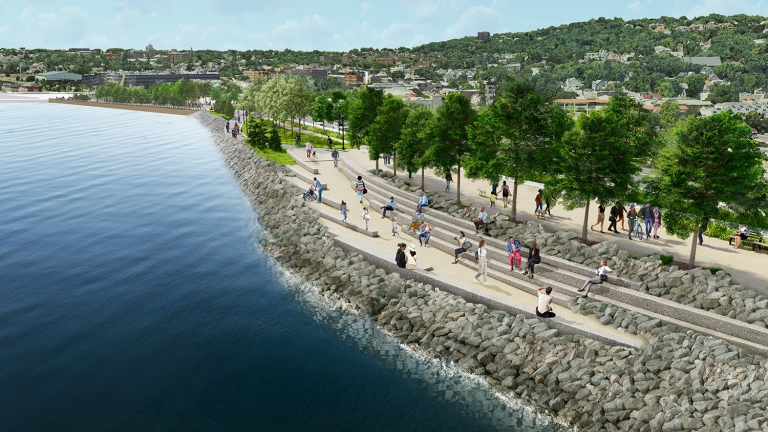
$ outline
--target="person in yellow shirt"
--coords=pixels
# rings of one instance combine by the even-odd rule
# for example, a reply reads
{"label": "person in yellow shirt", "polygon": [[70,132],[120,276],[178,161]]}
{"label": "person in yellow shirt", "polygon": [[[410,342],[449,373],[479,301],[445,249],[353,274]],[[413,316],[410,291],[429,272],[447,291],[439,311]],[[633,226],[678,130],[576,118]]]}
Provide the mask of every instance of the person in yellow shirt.
{"label": "person in yellow shirt", "polygon": [[496,194],[492,193],[490,195],[490,207],[495,207],[496,198],[497,198]]}

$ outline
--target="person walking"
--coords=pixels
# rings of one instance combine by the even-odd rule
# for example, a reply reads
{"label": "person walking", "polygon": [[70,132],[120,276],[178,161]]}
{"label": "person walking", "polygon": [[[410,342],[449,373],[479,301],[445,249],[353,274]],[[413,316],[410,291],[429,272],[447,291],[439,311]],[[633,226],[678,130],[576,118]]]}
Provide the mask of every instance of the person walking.
{"label": "person walking", "polygon": [[492,191],[489,197],[490,201],[490,206],[491,208],[495,208],[496,207],[495,205],[497,197],[495,191]]}
{"label": "person walking", "polygon": [[618,216],[618,221],[620,221],[622,225],[622,231],[626,230],[625,229],[625,225],[624,224],[625,218],[624,216],[627,211],[623,204],[624,203],[619,202],[618,204],[617,202]]}
{"label": "person walking", "polygon": [[703,219],[700,225],[698,232],[699,245],[703,245],[703,236],[704,232],[706,232],[708,228],[708,222],[704,219]]}
{"label": "person walking", "polygon": [[338,161],[339,153],[337,149],[335,148],[332,149],[331,155],[333,159],[334,165],[334,167],[338,167]]}
{"label": "person walking", "polygon": [[474,224],[476,228],[476,235],[479,235],[480,231],[480,227],[486,224],[488,215],[485,211],[485,206],[481,207],[480,211],[476,220],[474,220]]}
{"label": "person walking", "polygon": [[638,214],[637,212],[634,204],[632,204],[628,213],[627,214],[628,225],[629,231],[629,240],[632,240],[632,232],[633,234],[635,228],[635,224],[637,223]]}
{"label": "person walking", "polygon": [[605,207],[604,207],[603,203],[600,203],[598,209],[598,217],[597,221],[594,225],[590,226],[593,231],[595,226],[599,225],[602,227],[601,228],[600,232],[603,233]]}
{"label": "person walking", "polygon": [[307,159],[311,157],[312,149],[312,145],[309,140],[305,143],[307,155]]}
{"label": "person walking", "polygon": [[553,199],[551,191],[547,190],[546,192],[545,190],[544,196],[545,206],[544,213],[548,214],[550,217],[552,216],[550,210],[550,203]]}
{"label": "person walking", "polygon": [[416,252],[416,248],[414,244],[410,244],[409,251],[410,252],[406,253],[406,259],[407,259],[405,268],[411,270],[416,270],[417,268],[417,263],[416,258],[417,254]]}
{"label": "person walking", "polygon": [[[420,233],[418,237],[420,245],[420,247],[422,246],[426,247],[428,242],[431,235],[431,227],[427,224],[425,223],[420,226]],[[422,244],[422,239],[424,239],[423,243]]]}
{"label": "person walking", "polygon": [[365,189],[365,185],[363,181],[362,180],[362,176],[358,176],[357,178],[358,180],[356,186],[356,190],[359,200],[360,203],[363,203],[363,197]]}
{"label": "person walking", "polygon": [[226,132],[229,133],[230,131],[230,125],[229,121],[227,121],[226,126]]}
{"label": "person walking", "polygon": [[502,186],[502,195],[504,208],[507,208],[509,203],[510,187],[508,186],[506,181],[503,181]]}
{"label": "person walking", "polygon": [[660,239],[660,236],[657,235],[658,228],[661,227],[661,215],[660,211],[658,207],[654,207],[653,212],[653,222],[652,220],[653,226],[653,238],[656,239]]}
{"label": "person walking", "polygon": [[425,194],[422,192],[421,194],[420,192],[420,197],[417,206],[417,210],[422,210],[422,208],[429,205],[429,201]]}
{"label": "person walking", "polygon": [[392,220],[392,230],[393,236],[399,236],[398,224],[397,223],[396,218],[393,217]]}
{"label": "person walking", "polygon": [[396,263],[399,268],[406,268],[407,259],[405,254],[406,244],[404,243],[399,243],[398,245],[398,249],[396,253]]}
{"label": "person walking", "polygon": [[454,250],[455,258],[453,264],[457,264],[459,261],[458,255],[465,252],[469,249],[470,245],[468,240],[467,240],[463,231],[459,231],[459,236],[454,238],[457,242],[459,248]]}
{"label": "person walking", "polygon": [[510,271],[515,271],[515,266],[514,261],[517,257],[517,267],[519,271],[522,271],[520,267],[521,263],[520,244],[511,235],[508,240],[507,248],[508,256],[509,254]]}
{"label": "person walking", "polygon": [[583,298],[587,298],[592,285],[597,284],[601,284],[608,279],[607,274],[614,272],[607,265],[606,260],[601,260],[601,267],[596,270],[596,276],[585,281],[582,287],[577,292],[584,292]]}
{"label": "person walking", "polygon": [[333,149],[332,142],[332,138],[329,136],[328,135],[327,141],[328,149]]}
{"label": "person walking", "polygon": [[313,178],[314,182],[314,188],[318,193],[318,198],[317,203],[321,203],[323,187],[321,183],[316,177]]}
{"label": "person walking", "polygon": [[446,187],[445,191],[448,192],[450,192],[450,184],[452,181],[452,177],[450,172],[448,172],[445,177],[446,183]]}
{"label": "person walking", "polygon": [[491,195],[497,195],[498,182],[494,182],[492,185]]}
{"label": "person walking", "polygon": [[365,228],[367,232],[369,229],[369,225],[370,215],[367,209],[368,208],[363,207],[363,212],[361,216],[364,219],[365,223]]}
{"label": "person walking", "polygon": [[541,287],[536,290],[538,298],[538,304],[536,310],[536,316],[543,318],[551,318],[557,315],[551,310],[552,295],[551,297],[552,289],[551,285],[545,287]]}
{"label": "person walking", "polygon": [[485,248],[486,244],[485,240],[480,240],[478,247],[477,253],[478,263],[478,270],[477,274],[473,278],[473,282],[477,284],[477,278],[482,276],[483,280],[483,285],[488,285],[487,280],[487,252]]}
{"label": "person walking", "polygon": [[[527,270],[522,275],[529,275],[529,278],[532,279],[534,278],[534,266],[541,262],[540,254],[535,241],[532,242],[529,250],[529,254],[527,266]],[[530,275],[528,274],[530,270]]]}
{"label": "person walking", "polygon": [[645,223],[646,238],[651,238],[651,232],[653,217],[653,212],[648,201],[646,200],[645,205],[642,209],[642,217]]}
{"label": "person walking", "polygon": [[540,188],[535,198],[536,207],[534,213],[534,214],[538,213],[539,210],[543,209],[542,192]]}
{"label": "person walking", "polygon": [[347,220],[347,205],[342,199],[341,206],[341,211],[343,218],[343,222],[346,222]]}
{"label": "person walking", "polygon": [[609,226],[608,231],[612,231],[615,233],[619,234],[616,227],[617,227],[618,217],[619,212],[617,204],[611,207],[609,219],[610,223]]}
{"label": "person walking", "polygon": [[388,165],[389,164],[390,156],[388,153],[384,153],[382,156],[384,165]]}
{"label": "person walking", "polygon": [[394,211],[397,205],[393,196],[392,198],[391,196],[390,201],[387,205],[380,207],[380,209],[383,209],[382,218],[382,219],[386,218],[386,212],[389,211]]}

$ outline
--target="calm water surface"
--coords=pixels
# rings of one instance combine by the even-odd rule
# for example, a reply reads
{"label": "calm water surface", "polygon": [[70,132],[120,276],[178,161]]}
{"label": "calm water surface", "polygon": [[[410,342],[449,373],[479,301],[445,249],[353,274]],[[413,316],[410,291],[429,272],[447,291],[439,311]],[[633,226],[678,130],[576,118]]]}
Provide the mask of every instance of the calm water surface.
{"label": "calm water surface", "polygon": [[73,106],[0,104],[0,431],[406,431],[465,431],[470,430],[561,431],[560,426],[492,395],[484,381],[461,374],[450,362],[421,360],[378,329],[371,319],[332,309],[305,284],[276,268],[258,246],[259,227],[251,208],[228,171],[206,130],[195,120],[187,117]]}

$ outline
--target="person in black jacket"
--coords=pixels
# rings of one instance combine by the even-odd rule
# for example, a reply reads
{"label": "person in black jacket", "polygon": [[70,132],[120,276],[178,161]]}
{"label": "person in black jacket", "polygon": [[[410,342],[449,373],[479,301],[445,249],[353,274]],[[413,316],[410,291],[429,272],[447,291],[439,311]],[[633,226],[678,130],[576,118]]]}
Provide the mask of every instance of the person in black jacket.
{"label": "person in black jacket", "polygon": [[532,279],[534,278],[534,266],[541,262],[539,250],[537,247],[536,242],[532,242],[529,250],[529,254],[527,266],[528,270],[526,270],[522,275],[528,275],[530,270],[529,278]]}
{"label": "person in black jacket", "polygon": [[620,234],[617,230],[617,225],[619,213],[618,205],[614,205],[610,210],[610,215],[609,219],[611,223],[609,225],[608,231],[612,231],[615,233]]}
{"label": "person in black jacket", "polygon": [[399,249],[397,250],[396,257],[396,264],[401,268],[406,268],[406,266],[407,258],[405,254],[406,244],[404,243],[399,243],[398,245]]}

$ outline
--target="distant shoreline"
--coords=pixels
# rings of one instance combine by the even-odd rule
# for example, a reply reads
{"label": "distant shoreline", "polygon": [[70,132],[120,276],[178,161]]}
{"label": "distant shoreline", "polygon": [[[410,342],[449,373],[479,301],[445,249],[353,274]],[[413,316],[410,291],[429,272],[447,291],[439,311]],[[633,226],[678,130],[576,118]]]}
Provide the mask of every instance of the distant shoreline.
{"label": "distant shoreline", "polygon": [[171,108],[165,108],[146,106],[134,105],[112,104],[93,102],[69,100],[53,99],[49,99],[48,103],[53,103],[88,106],[94,107],[118,109],[168,114],[179,115],[192,115],[200,110],[179,109]]}

